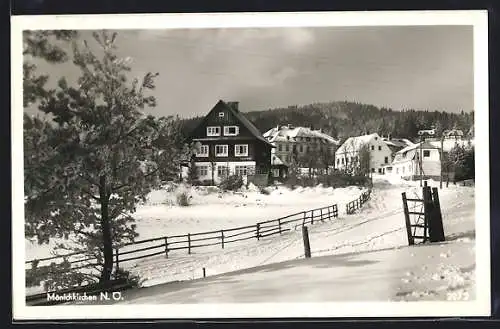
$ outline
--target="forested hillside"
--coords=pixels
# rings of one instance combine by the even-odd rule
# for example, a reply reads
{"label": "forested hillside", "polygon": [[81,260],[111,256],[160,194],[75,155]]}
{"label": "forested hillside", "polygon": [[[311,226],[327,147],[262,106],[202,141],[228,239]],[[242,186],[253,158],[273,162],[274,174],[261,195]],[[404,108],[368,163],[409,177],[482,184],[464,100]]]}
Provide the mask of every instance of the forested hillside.
{"label": "forested hillside", "polygon": [[[382,135],[389,135],[396,137],[416,138],[419,129],[429,129],[434,126],[438,134],[443,130],[455,127],[463,130],[466,134],[473,125],[473,112],[452,113],[435,111],[421,111],[409,110],[397,111],[386,108],[379,108],[375,106],[353,102],[329,102],[327,103],[317,103],[301,106],[289,106],[285,108],[275,108],[266,110],[246,112],[245,114],[257,127],[262,133],[275,126],[289,124],[299,126],[306,126],[322,130],[334,137],[342,139],[351,136],[376,132]],[[188,134],[203,117],[198,117],[184,120],[184,132]]]}

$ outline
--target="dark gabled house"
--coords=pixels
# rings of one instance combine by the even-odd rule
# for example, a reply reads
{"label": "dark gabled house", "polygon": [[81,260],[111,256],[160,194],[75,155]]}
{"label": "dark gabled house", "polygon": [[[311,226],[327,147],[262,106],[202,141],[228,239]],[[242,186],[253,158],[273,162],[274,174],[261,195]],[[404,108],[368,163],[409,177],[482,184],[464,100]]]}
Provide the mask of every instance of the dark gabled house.
{"label": "dark gabled house", "polygon": [[190,134],[189,140],[195,143],[196,149],[193,161],[198,170],[198,176],[201,181],[206,181],[210,180],[217,184],[223,178],[233,174],[241,175],[245,178],[250,175],[261,174],[267,174],[271,166],[271,150],[273,146],[263,137],[261,133],[238,109],[238,102],[226,102],[219,100],[218,102]]}

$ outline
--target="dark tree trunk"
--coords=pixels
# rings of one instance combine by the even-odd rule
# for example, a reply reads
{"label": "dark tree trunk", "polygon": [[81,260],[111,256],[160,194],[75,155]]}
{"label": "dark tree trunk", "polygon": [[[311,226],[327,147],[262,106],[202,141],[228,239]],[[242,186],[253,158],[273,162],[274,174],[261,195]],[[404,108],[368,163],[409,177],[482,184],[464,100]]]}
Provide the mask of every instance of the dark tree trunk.
{"label": "dark tree trunk", "polygon": [[113,268],[113,254],[112,241],[111,228],[109,214],[109,210],[108,206],[109,196],[106,190],[106,177],[101,175],[100,180],[100,188],[99,186],[101,205],[101,225],[103,244],[103,250],[104,262],[100,278],[100,282],[105,285],[110,282]]}

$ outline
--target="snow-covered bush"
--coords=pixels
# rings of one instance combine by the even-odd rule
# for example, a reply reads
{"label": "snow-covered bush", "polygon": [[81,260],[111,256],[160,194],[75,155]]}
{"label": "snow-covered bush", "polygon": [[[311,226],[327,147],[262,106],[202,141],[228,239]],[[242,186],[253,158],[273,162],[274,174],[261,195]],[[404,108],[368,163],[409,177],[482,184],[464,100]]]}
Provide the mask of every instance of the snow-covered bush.
{"label": "snow-covered bush", "polygon": [[231,175],[220,182],[219,187],[222,190],[231,191],[235,191],[239,189],[243,186],[244,182],[242,177],[237,175]]}
{"label": "snow-covered bush", "polygon": [[176,200],[178,205],[184,207],[190,206],[189,205],[189,204],[191,197],[187,191],[179,191],[176,196]]}

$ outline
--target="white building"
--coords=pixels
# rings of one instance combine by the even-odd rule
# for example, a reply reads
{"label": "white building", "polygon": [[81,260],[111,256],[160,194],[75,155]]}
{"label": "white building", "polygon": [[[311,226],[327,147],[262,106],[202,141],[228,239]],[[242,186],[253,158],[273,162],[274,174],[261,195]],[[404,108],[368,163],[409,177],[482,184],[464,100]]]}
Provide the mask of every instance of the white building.
{"label": "white building", "polygon": [[323,156],[331,156],[331,164],[333,165],[335,155],[335,151],[339,145],[339,141],[321,131],[305,127],[295,127],[291,125],[274,127],[263,134],[264,138],[275,147],[271,151],[271,164],[273,168],[274,177],[284,177],[286,174],[286,168],[289,166],[293,156],[295,154],[299,160],[303,157],[314,152],[323,152]]}
{"label": "white building", "polygon": [[363,146],[367,146],[370,157],[370,163],[369,170],[373,173],[384,173],[384,167],[391,163],[391,156],[392,152],[385,141],[376,133],[373,134],[351,137],[346,140],[338,149],[335,154],[335,165],[337,169],[342,170],[355,168],[359,166],[359,152]]}
{"label": "white building", "polygon": [[[424,179],[439,179],[441,172],[440,150],[441,149],[427,142],[419,143],[407,147],[397,152],[391,165],[386,167],[386,174],[394,175],[398,177],[410,180],[414,180],[419,179],[421,174]],[[422,154],[422,158],[421,167],[420,166],[420,154]],[[422,168],[422,173],[419,169]]]}

